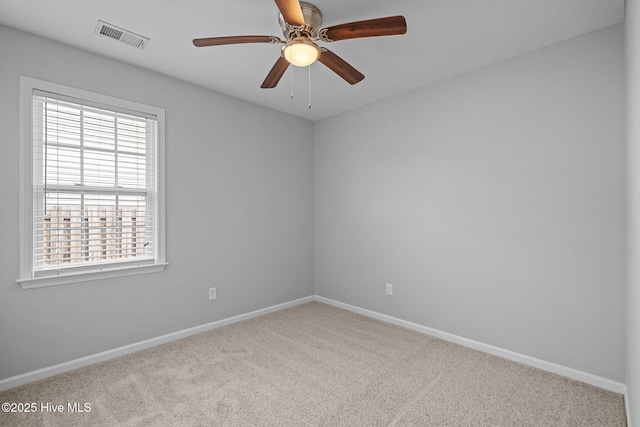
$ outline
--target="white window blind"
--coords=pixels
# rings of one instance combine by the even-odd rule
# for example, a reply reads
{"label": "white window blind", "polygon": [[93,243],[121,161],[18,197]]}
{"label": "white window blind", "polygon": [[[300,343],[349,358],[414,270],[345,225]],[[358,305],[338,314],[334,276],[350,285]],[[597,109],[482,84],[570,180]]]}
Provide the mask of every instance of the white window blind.
{"label": "white window blind", "polygon": [[164,190],[164,109],[32,78],[20,76],[21,177],[20,184],[20,276],[17,281],[24,289],[164,271],[165,265]]}
{"label": "white window blind", "polygon": [[156,155],[157,120],[154,116],[92,104],[85,101],[34,89],[32,106],[33,174],[33,263],[34,276],[120,264],[154,262],[157,256]]}
{"label": "white window blind", "polygon": [[20,170],[20,276],[18,280],[23,289],[164,271],[165,266],[164,193],[164,109],[31,78],[20,76]]}

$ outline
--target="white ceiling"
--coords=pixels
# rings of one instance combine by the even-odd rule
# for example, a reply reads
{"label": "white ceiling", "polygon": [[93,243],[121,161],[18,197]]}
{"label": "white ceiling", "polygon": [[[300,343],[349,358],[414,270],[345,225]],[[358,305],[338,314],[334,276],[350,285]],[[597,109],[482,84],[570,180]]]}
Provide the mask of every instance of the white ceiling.
{"label": "white ceiling", "polygon": [[[311,65],[311,109],[308,108],[309,78],[307,68],[293,68],[293,101],[290,96],[292,81],[290,71],[286,72],[276,89],[261,89],[260,85],[278,57],[281,45],[247,44],[197,48],[192,45],[193,38],[239,35],[282,35],[277,19],[278,10],[273,0],[224,1],[220,0],[111,0],[103,3],[81,0],[0,0],[0,23],[174,77],[242,99],[312,120],[317,120],[400,93],[623,21],[624,17],[624,0],[352,0],[311,0],[323,13],[323,27],[354,21],[397,15],[405,15],[408,31],[406,35],[347,40],[323,45],[342,57],[367,77],[352,87],[320,63]],[[142,50],[95,35],[94,30],[99,19],[150,38],[151,42]]]}

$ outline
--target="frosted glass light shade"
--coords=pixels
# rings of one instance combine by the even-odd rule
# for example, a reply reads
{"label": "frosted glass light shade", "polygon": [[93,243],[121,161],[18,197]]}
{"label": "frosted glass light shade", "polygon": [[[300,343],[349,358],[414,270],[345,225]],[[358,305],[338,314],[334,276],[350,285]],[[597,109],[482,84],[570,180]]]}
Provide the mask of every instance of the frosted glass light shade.
{"label": "frosted glass light shade", "polygon": [[320,55],[320,49],[312,42],[302,38],[295,38],[286,44],[282,51],[282,54],[286,60],[294,66],[303,67],[310,65],[318,59]]}

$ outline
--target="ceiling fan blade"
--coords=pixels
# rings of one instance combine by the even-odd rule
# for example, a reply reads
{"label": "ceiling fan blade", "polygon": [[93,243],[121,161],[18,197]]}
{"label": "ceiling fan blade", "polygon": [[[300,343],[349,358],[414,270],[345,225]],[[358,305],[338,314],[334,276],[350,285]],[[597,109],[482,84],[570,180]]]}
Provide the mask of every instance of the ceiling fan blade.
{"label": "ceiling fan blade", "polygon": [[402,16],[391,16],[393,17],[380,18],[353,22],[329,27],[325,28],[320,31],[322,40],[328,42],[348,39],[369,37],[395,35],[405,34],[407,31],[406,19]]}
{"label": "ceiling fan blade", "polygon": [[325,48],[321,48],[321,53],[318,61],[322,63],[341,77],[350,84],[353,85],[363,80],[365,76],[333,52],[330,51]]}
{"label": "ceiling fan blade", "polygon": [[268,74],[261,86],[261,88],[275,88],[278,83],[290,64],[286,59],[280,56]]}
{"label": "ceiling fan blade", "polygon": [[305,25],[305,21],[302,10],[299,0],[275,0],[275,1],[285,21],[290,24],[296,26],[301,26]]}
{"label": "ceiling fan blade", "polygon": [[232,36],[222,37],[202,38],[194,39],[193,44],[197,47],[201,47],[223,45],[233,44],[252,43],[270,43],[272,44],[284,42],[279,37],[271,36],[258,36],[252,35],[250,36]]}

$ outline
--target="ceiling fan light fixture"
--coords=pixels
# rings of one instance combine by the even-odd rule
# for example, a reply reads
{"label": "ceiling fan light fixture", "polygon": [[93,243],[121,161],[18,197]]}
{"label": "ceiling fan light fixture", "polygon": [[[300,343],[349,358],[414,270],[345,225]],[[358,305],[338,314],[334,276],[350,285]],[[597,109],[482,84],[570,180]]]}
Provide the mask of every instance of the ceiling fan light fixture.
{"label": "ceiling fan light fixture", "polygon": [[297,37],[288,41],[282,50],[282,56],[291,64],[298,67],[304,67],[312,64],[320,57],[320,50],[316,44],[305,38],[301,37]]}

